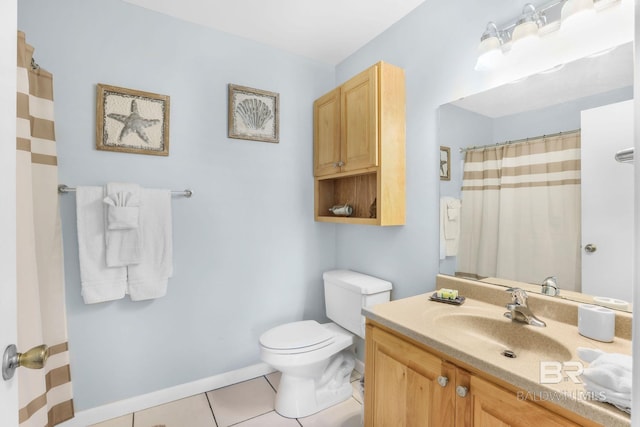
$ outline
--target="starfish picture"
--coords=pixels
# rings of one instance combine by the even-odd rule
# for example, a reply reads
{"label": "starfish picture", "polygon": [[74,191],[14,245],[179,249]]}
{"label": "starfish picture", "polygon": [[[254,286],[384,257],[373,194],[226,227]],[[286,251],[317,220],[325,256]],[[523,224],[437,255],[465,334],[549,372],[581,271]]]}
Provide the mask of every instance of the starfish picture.
{"label": "starfish picture", "polygon": [[112,113],[107,114],[108,117],[123,123],[123,127],[117,140],[121,142],[124,137],[134,131],[146,144],[152,144],[144,130],[146,128],[160,123],[161,121],[157,119],[146,119],[140,116],[136,100],[135,99],[131,101],[130,115],[127,115]]}

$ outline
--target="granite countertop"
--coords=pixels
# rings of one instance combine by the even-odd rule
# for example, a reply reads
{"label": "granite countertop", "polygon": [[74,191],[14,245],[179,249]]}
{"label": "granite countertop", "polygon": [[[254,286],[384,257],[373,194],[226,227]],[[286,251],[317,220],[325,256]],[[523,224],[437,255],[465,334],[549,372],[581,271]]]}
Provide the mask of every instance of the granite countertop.
{"label": "granite countertop", "polygon": [[[429,301],[430,293],[393,301],[363,309],[363,313],[367,318],[425,345],[446,356],[454,363],[465,364],[471,368],[497,378],[525,391],[531,400],[546,400],[593,421],[609,427],[630,425],[630,416],[611,405],[605,403],[589,400],[582,384],[573,382],[569,377],[556,384],[540,382],[553,382],[552,377],[545,377],[545,381],[541,381],[540,361],[560,362],[581,362],[577,354],[577,347],[597,348],[612,353],[631,354],[631,340],[617,336],[612,343],[605,343],[589,339],[579,334],[576,325],[554,319],[551,315],[544,317],[533,309],[534,314],[547,323],[547,327],[537,327],[513,322],[503,316],[506,309],[501,305],[475,299],[467,298],[463,305],[458,306]],[[478,318],[487,319],[488,334],[471,331],[478,323]],[[505,341],[515,348],[509,348],[517,353],[517,358],[508,358],[500,354],[506,345]],[[535,339],[545,349],[542,356],[538,348],[527,348],[527,340]],[[514,334],[508,341],[500,338],[505,335]],[[577,369],[578,364],[574,363],[569,369]]]}

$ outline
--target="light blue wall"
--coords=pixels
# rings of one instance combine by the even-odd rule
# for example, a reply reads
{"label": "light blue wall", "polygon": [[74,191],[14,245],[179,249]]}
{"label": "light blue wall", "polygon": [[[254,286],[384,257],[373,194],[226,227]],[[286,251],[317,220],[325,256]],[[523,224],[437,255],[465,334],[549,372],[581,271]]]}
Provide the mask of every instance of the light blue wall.
{"label": "light blue wall", "polygon": [[[71,186],[98,185],[111,181],[137,182],[146,187],[179,189],[192,188],[196,194],[190,199],[173,199],[174,272],[166,297],[153,301],[132,303],[128,299],[94,305],[83,305],[80,293],[74,194],[60,196],[63,224],[70,351],[76,411],[259,363],[258,337],[264,330],[284,322],[309,318],[325,320],[321,272],[335,266],[335,225],[313,222],[312,134],[312,101],[335,86],[334,67],[275,50],[260,44],[166,17],[116,0],[91,1],[59,0],[52,2],[25,0],[19,1],[19,28],[27,33],[27,41],[36,47],[35,60],[54,74],[60,182]],[[95,107],[97,82],[171,95],[170,157],[163,157],[95,151]],[[227,139],[227,86],[230,82],[280,93],[280,144]]]}

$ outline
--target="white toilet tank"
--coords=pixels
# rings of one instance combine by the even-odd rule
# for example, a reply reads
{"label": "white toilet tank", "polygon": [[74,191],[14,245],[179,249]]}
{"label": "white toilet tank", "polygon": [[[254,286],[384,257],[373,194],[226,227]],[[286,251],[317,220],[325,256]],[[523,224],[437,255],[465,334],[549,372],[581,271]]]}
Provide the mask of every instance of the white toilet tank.
{"label": "white toilet tank", "polygon": [[365,319],[361,312],[362,307],[366,307],[390,301],[390,292],[393,286],[390,282],[371,276],[348,270],[334,270],[323,273],[325,294],[326,316],[337,324],[364,339]]}

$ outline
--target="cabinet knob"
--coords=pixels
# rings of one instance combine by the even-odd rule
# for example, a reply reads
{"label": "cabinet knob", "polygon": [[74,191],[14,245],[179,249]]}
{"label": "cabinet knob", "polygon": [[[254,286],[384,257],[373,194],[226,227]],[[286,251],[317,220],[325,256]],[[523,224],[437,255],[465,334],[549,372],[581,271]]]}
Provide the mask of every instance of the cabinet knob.
{"label": "cabinet knob", "polygon": [[596,245],[589,243],[591,244],[587,244],[584,248],[584,251],[588,253],[592,253],[596,252],[597,248]]}
{"label": "cabinet knob", "polygon": [[468,388],[463,386],[457,386],[456,389],[456,393],[459,397],[463,397],[464,399],[468,393]]}
{"label": "cabinet knob", "polygon": [[439,376],[437,379],[438,384],[443,387],[446,387],[448,383],[448,377],[444,376]]}

